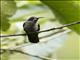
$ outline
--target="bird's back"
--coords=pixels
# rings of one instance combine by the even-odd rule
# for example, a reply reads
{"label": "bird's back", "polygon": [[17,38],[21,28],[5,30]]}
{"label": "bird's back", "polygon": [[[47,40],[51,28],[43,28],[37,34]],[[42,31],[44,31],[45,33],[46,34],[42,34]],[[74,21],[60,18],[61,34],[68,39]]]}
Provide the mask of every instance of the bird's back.
{"label": "bird's back", "polygon": [[25,31],[27,32],[30,31],[28,32],[33,32],[34,30],[34,26],[33,22],[29,21],[28,21],[24,23],[23,26]]}

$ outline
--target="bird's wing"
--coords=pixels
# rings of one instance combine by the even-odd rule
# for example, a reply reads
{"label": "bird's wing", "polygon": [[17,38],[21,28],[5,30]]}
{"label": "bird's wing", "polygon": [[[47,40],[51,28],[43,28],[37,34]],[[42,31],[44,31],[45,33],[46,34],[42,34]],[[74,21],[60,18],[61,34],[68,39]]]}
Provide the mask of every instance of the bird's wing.
{"label": "bird's wing", "polygon": [[37,31],[41,30],[40,29],[40,25],[38,23],[38,27]]}
{"label": "bird's wing", "polygon": [[38,24],[34,27],[36,31],[39,31],[40,29],[40,25]]}
{"label": "bird's wing", "polygon": [[31,27],[33,27],[33,23],[30,21],[28,21],[24,23],[23,26],[25,31],[34,31],[34,28]]}

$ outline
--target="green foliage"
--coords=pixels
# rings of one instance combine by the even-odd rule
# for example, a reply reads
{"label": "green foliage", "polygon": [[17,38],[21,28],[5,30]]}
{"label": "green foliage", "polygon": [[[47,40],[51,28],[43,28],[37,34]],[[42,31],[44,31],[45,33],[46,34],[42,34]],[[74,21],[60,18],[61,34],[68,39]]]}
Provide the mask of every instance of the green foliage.
{"label": "green foliage", "polygon": [[0,24],[1,22],[0,26],[1,26],[0,30],[5,31],[10,27],[9,21],[8,18],[13,15],[16,11],[16,5],[14,1],[1,1],[0,5],[1,11],[1,17]]}
{"label": "green foliage", "polygon": [[[2,3],[0,4],[1,6],[0,7],[1,8],[1,19],[0,22],[1,24],[0,24],[0,27],[1,27],[0,30],[3,30],[1,31],[1,34],[19,34],[19,33],[23,33],[24,30],[22,29],[21,24],[24,24],[22,22],[24,22],[25,19],[31,16],[42,16],[42,17],[46,17],[44,19],[39,20],[39,22],[41,24],[41,30],[44,27],[44,25],[46,25],[46,22],[50,22],[51,21],[52,22],[54,19],[53,19],[53,15],[51,11],[50,12],[48,12],[49,10],[46,6],[39,2],[39,1],[30,1],[29,2],[25,4],[25,3],[22,2],[23,1],[19,2],[20,0],[15,0],[16,1],[16,3],[13,0],[8,0],[7,2],[6,0],[1,0]],[[78,16],[78,13],[80,15],[79,12],[80,11],[78,4],[75,5],[75,4],[73,4],[73,2],[67,2],[63,0],[64,2],[60,1],[57,0],[57,1],[52,1],[52,0],[50,0],[50,1],[48,0],[48,1],[46,1],[45,0],[41,2],[45,3],[46,5],[48,5],[52,10],[55,14],[57,18],[59,18],[59,20],[62,24],[68,24],[68,23],[75,22],[75,21],[79,21],[80,20],[80,17]],[[25,40],[25,37],[22,36],[22,37],[20,36],[19,38],[17,35],[16,37],[7,37],[7,38],[4,38],[1,40],[1,44],[0,45],[1,45],[1,48],[11,48],[12,47],[18,46],[18,45],[25,44],[23,42]],[[62,58],[62,55],[63,57],[70,56],[71,55],[72,56],[73,54],[72,54],[73,52],[78,51],[78,47],[77,46],[78,46],[78,44],[77,45],[75,45],[76,43],[75,43],[75,40],[78,42],[77,38],[78,39],[78,37],[75,36],[76,37],[76,39],[74,39],[74,44],[73,44],[77,48],[77,50],[75,48],[74,49],[72,49],[72,46],[70,44],[72,44],[73,42],[69,40],[70,41],[70,43],[68,43],[66,45],[69,45],[68,47],[70,48],[67,48],[67,49],[66,48],[64,48],[64,50],[60,51],[61,53],[59,53],[58,55],[61,55],[59,57]],[[18,60],[22,60],[25,59],[26,60],[26,59],[29,59],[27,57],[22,54],[17,54],[15,55],[15,54],[10,55],[10,52],[8,51],[5,52],[4,54],[1,55],[2,56],[1,58],[2,58],[2,60],[14,60],[14,59],[17,60],[18,59]],[[70,27],[70,28],[80,34],[80,32],[79,32],[79,27],[76,26],[80,26],[80,25],[75,25]],[[66,51],[64,52],[65,53],[65,52],[70,50],[71,53],[69,55],[66,55],[66,54],[65,55],[64,54],[62,54],[63,51],[66,49]],[[15,12],[15,13],[18,6],[18,9],[20,12],[15,15],[16,17],[11,17],[12,15],[14,15]],[[25,13],[20,15],[19,13],[23,13],[23,11],[20,10],[25,10]],[[18,2],[21,3],[22,5],[18,4]],[[70,36],[73,41],[73,39],[72,39],[73,37]],[[16,4],[18,4],[16,8]],[[53,24],[50,25],[53,26]],[[78,53],[77,54],[75,54],[77,56]],[[47,29],[45,28],[45,30]],[[27,0],[24,0],[27,1]],[[10,27],[10,30],[9,27]],[[74,51],[71,51],[74,50]],[[29,12],[27,13],[27,12]],[[64,47],[66,47],[64,46]],[[67,50],[67,49],[69,49]],[[80,5],[80,4],[79,4]],[[19,6],[18,5],[19,5]],[[10,18],[9,18],[10,17]],[[10,26],[11,26],[11,27]],[[50,27],[51,28],[51,27]],[[9,29],[9,30],[8,29]],[[8,31],[7,31],[8,30]]]}
{"label": "green foliage", "polygon": [[9,60],[10,54],[10,53],[11,52],[7,51],[0,56],[1,60]]}
{"label": "green foliage", "polygon": [[1,26],[0,30],[6,31],[10,26],[9,21],[6,16],[2,17],[1,18],[0,24],[1,22],[0,26]]}
{"label": "green foliage", "polygon": [[6,14],[4,15],[9,15],[10,16],[14,14],[16,10],[16,5],[14,1],[1,1],[1,13]]}
{"label": "green foliage", "polygon": [[[55,12],[56,17],[60,19],[59,20],[62,24],[66,24],[74,22],[80,21],[80,6],[78,2],[76,2],[76,5],[74,1],[47,1],[43,0],[45,1],[42,0],[42,2],[50,7],[53,12],[54,14]],[[79,23],[78,25],[70,26],[69,28],[73,30],[79,34],[80,34],[80,27],[79,29],[80,25]],[[77,5],[77,3],[78,3],[78,4]]]}
{"label": "green foliage", "polygon": [[80,1],[80,0],[41,0],[44,1]]}
{"label": "green foliage", "polygon": [[80,60],[80,55],[79,57],[80,51],[79,53],[80,47],[79,49],[80,43],[80,36],[74,33],[70,33],[69,35],[70,35],[64,43],[64,45],[58,50],[57,51],[57,56],[58,60]]}

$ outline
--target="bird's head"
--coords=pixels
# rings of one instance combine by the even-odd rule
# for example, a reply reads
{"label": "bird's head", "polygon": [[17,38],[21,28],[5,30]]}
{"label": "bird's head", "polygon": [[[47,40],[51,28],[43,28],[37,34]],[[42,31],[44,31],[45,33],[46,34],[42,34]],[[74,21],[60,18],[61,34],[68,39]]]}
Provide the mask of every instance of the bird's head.
{"label": "bird's head", "polygon": [[40,19],[38,18],[44,18],[42,17],[31,17],[27,20],[29,21],[33,21],[36,22]]}

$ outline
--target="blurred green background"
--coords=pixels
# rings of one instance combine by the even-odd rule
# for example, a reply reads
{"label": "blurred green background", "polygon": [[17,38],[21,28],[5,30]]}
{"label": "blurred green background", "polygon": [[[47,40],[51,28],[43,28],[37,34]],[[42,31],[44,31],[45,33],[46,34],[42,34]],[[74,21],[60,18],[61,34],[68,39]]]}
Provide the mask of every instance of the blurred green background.
{"label": "blurred green background", "polygon": [[[68,23],[80,21],[80,1],[60,1],[56,0],[58,1],[52,0],[54,1],[50,1],[40,0],[42,1],[36,0],[31,1],[27,0],[23,1],[18,0],[6,1],[1,0],[0,3],[1,1],[0,5],[1,11],[1,15],[0,15],[1,17],[0,24],[1,22],[0,27],[0,31],[1,35],[15,34],[24,33],[22,25],[25,20],[29,17],[34,16],[38,16],[45,17],[44,19],[40,19],[39,24],[40,22],[41,27],[41,31],[43,29],[48,29],[48,27],[45,28],[44,28],[47,22],[49,23],[49,22],[53,24],[52,26],[49,26],[50,29],[53,25],[54,26],[55,23],[56,27],[60,25],[60,26],[64,24],[68,24]],[[55,52],[57,56],[56,55],[56,60],[80,60],[80,51],[79,53],[80,47],[79,49],[80,43],[80,24],[78,25],[71,26],[65,29],[69,29],[68,28],[72,31],[68,33],[68,36],[66,40],[60,48],[56,51]],[[24,44],[23,40],[25,40],[25,38],[21,36],[19,37],[15,36],[17,37],[13,37],[1,38],[1,48],[7,48],[14,47],[18,45]],[[25,60],[29,58],[30,57],[22,54],[15,53],[11,55],[9,51],[8,51],[3,54],[1,54],[1,60]],[[54,56],[54,51],[53,53],[53,58],[50,56],[53,60]]]}

